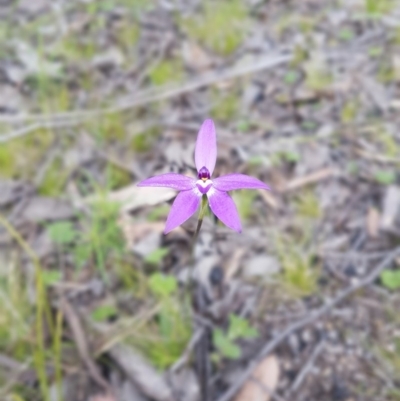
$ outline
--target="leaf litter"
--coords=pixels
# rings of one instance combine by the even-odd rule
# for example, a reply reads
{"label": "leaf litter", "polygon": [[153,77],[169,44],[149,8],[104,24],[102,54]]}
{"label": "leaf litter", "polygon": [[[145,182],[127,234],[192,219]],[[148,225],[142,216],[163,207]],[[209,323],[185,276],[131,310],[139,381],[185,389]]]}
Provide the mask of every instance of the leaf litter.
{"label": "leaf litter", "polygon": [[[399,178],[400,156],[398,62],[399,39],[396,1],[357,1],[339,5],[309,0],[302,2],[232,2],[232,16],[227,20],[224,0],[212,9],[211,2],[115,2],[67,2],[54,7],[45,2],[5,2],[0,7],[3,25],[0,31],[0,152],[0,259],[17,267],[2,273],[0,284],[0,395],[6,399],[39,400],[61,391],[65,400],[226,400],[293,399],[300,400],[397,399],[399,378],[398,325],[400,261],[396,250],[400,239]],[[162,233],[169,205],[177,193],[170,189],[139,188],[134,184],[150,176],[170,172],[193,176],[193,145],[199,124],[208,116],[216,121],[219,150],[216,177],[233,172],[251,175],[271,185],[273,192],[235,193],[243,224],[243,234],[233,234],[207,214],[192,257],[191,238],[197,226],[194,217],[165,237]],[[43,302],[32,279],[31,248],[38,259],[50,312],[43,317],[33,314]],[[183,294],[192,276],[201,284],[192,309]],[[30,338],[42,338],[52,355],[32,354]],[[56,330],[56,316],[61,313],[62,335]],[[17,368],[15,375],[7,372],[10,363]],[[11,239],[9,223],[18,231]],[[61,306],[66,298],[70,309]],[[20,322],[27,320],[29,331]]]}

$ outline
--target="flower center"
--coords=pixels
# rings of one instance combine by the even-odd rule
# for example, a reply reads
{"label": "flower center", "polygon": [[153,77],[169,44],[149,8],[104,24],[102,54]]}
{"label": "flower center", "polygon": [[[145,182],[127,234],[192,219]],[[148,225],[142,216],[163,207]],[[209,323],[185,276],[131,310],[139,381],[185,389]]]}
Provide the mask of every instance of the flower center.
{"label": "flower center", "polygon": [[206,181],[210,179],[210,175],[209,170],[205,167],[204,166],[199,170],[198,174],[198,178],[204,181]]}
{"label": "flower center", "polygon": [[205,194],[210,190],[212,186],[212,182],[211,180],[207,180],[199,179],[196,183],[197,189],[199,190],[201,194]]}

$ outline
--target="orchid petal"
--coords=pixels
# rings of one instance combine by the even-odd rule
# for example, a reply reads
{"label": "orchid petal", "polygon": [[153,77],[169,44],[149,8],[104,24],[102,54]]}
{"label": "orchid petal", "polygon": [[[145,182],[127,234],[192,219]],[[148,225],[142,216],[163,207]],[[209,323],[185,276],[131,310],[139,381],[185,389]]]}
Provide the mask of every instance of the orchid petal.
{"label": "orchid petal", "polygon": [[198,172],[202,167],[206,167],[211,176],[213,172],[215,167],[217,155],[216,133],[213,120],[207,118],[203,123],[199,131],[197,138],[195,150],[195,164]]}
{"label": "orchid petal", "polygon": [[247,175],[241,174],[229,174],[213,179],[213,186],[221,191],[228,191],[240,189],[263,189],[270,190],[269,186],[268,186],[256,178]]}
{"label": "orchid petal", "polygon": [[195,187],[196,181],[192,178],[180,174],[172,173],[163,174],[149,178],[138,183],[137,186],[150,187],[167,187],[182,191],[189,190]]}
{"label": "orchid petal", "polygon": [[241,233],[241,225],[240,220],[235,203],[229,195],[225,192],[219,190],[213,187],[207,194],[209,202],[210,207],[212,211],[225,225],[234,230]]}
{"label": "orchid petal", "polygon": [[173,203],[167,219],[165,228],[164,233],[166,234],[189,219],[196,211],[200,203],[201,195],[199,191],[195,190],[187,190],[179,193]]}

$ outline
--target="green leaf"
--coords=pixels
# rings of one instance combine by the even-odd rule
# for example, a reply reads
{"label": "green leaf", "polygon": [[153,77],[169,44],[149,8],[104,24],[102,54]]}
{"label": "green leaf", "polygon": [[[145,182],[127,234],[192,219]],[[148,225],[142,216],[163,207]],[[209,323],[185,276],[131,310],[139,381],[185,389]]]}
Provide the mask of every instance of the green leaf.
{"label": "green leaf", "polygon": [[176,313],[174,317],[174,311],[171,311],[168,307],[166,308],[162,308],[158,316],[160,333],[163,337],[164,338],[168,338],[172,339],[174,337],[173,335],[175,327],[177,323],[177,318]]}
{"label": "green leaf", "polygon": [[392,290],[400,289],[400,270],[389,270],[389,269],[383,271],[380,278],[383,285],[389,289]]}
{"label": "green leaf", "polygon": [[375,178],[378,183],[385,185],[389,185],[395,182],[396,178],[396,174],[392,171],[388,170],[380,170],[375,173]]}
{"label": "green leaf", "polygon": [[91,316],[94,321],[99,322],[105,321],[114,316],[117,314],[117,309],[112,305],[101,305],[95,309],[91,312]]}
{"label": "green leaf", "polygon": [[258,331],[254,328],[250,326],[248,320],[233,314],[229,314],[229,325],[228,336],[229,340],[235,340],[241,338],[248,338],[246,339],[256,338],[258,335]]}
{"label": "green leaf", "polygon": [[298,152],[292,151],[286,151],[282,153],[282,156],[286,161],[291,162],[298,162],[301,158],[300,154]]}
{"label": "green leaf", "polygon": [[42,273],[42,278],[45,285],[48,286],[61,281],[62,277],[62,272],[58,270],[43,270]]}
{"label": "green leaf", "polygon": [[241,351],[239,347],[235,344],[224,334],[222,330],[217,328],[213,332],[213,343],[220,353],[224,356],[231,359],[238,359],[241,355]]}
{"label": "green leaf", "polygon": [[161,273],[154,273],[149,279],[149,286],[152,292],[157,296],[162,297],[166,297],[170,295],[176,291],[177,287],[177,279],[173,276],[168,276]]}
{"label": "green leaf", "polygon": [[381,47],[375,46],[377,47],[372,47],[368,49],[368,55],[371,57],[378,57],[382,55],[384,51],[385,50]]}
{"label": "green leaf", "polygon": [[306,130],[311,130],[315,129],[317,125],[315,121],[310,120],[306,120],[301,123],[302,128]]}
{"label": "green leaf", "polygon": [[165,256],[167,255],[169,251],[168,248],[164,247],[160,247],[149,254],[144,258],[145,262],[154,265],[158,265],[164,257]]}
{"label": "green leaf", "polygon": [[344,28],[339,31],[339,37],[341,40],[348,41],[354,38],[354,33],[352,30],[347,28]]}
{"label": "green leaf", "polygon": [[238,121],[237,126],[238,131],[242,132],[246,132],[249,131],[250,127],[250,121],[246,119],[242,119]]}
{"label": "green leaf", "polygon": [[77,236],[77,232],[70,221],[59,221],[61,222],[56,222],[47,226],[47,230],[51,240],[58,244],[67,244],[73,242]]}
{"label": "green leaf", "polygon": [[251,156],[248,160],[248,164],[251,165],[255,166],[262,165],[264,161],[264,158],[261,156]]}
{"label": "green leaf", "polygon": [[291,85],[289,84],[294,84],[298,80],[299,76],[298,72],[294,70],[291,70],[287,72],[284,77],[284,81],[285,83]]}

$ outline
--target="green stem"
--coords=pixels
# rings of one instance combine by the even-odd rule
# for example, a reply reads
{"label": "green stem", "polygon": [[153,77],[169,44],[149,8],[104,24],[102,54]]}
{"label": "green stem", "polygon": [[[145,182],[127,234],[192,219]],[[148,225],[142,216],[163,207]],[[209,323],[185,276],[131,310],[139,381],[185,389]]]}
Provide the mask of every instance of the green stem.
{"label": "green stem", "polygon": [[[207,209],[208,201],[206,195],[203,195],[199,214],[198,219],[197,226],[192,238],[190,246],[190,256],[189,265],[192,265],[193,268],[195,264],[194,250],[197,239],[202,225],[203,219]],[[195,269],[190,269],[189,275],[185,290],[186,295],[188,300],[192,299],[191,295],[195,287],[193,277],[193,270]]]}
{"label": "green stem", "polygon": [[191,248],[192,260],[194,260],[194,248],[202,225],[203,219],[205,215],[207,208],[208,203],[207,196],[203,194],[201,205],[197,226],[191,242]]}

